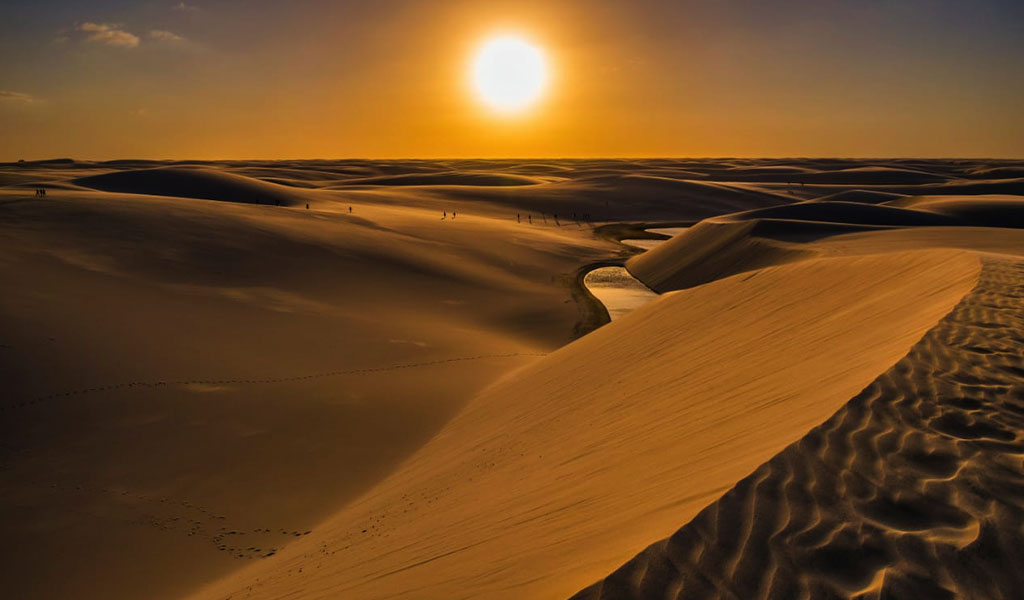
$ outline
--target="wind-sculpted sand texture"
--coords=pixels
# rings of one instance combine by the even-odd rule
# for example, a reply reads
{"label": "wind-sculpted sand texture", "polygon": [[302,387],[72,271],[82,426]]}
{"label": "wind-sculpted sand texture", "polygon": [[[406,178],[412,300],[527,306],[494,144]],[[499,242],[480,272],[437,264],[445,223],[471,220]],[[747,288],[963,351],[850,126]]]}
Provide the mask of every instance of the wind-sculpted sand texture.
{"label": "wind-sculpted sand texture", "polygon": [[1024,586],[1024,377],[1024,262],[1002,258],[986,258],[977,286],[903,358],[826,421],[753,472],[669,538],[650,546],[608,577],[572,597],[576,600],[622,600],[722,598],[1019,598]]}

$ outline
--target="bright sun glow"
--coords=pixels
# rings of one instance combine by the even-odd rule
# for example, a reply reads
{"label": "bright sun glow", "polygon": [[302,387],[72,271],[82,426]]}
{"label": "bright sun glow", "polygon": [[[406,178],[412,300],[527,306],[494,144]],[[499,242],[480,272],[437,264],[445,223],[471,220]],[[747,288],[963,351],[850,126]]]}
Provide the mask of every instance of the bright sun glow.
{"label": "bright sun glow", "polygon": [[492,109],[506,113],[517,112],[534,103],[544,92],[548,78],[548,68],[544,54],[539,48],[516,36],[507,35],[489,39],[479,49],[472,63],[471,76],[473,85],[481,100]]}

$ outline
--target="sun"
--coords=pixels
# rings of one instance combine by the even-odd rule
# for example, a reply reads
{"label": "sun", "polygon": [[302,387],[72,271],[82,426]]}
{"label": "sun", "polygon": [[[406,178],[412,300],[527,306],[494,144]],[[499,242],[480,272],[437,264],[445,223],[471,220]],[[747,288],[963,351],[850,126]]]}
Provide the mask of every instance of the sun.
{"label": "sun", "polygon": [[549,76],[547,60],[542,50],[519,36],[511,35],[502,35],[488,39],[478,49],[472,62],[470,75],[472,85],[479,99],[490,108],[501,113],[514,113],[519,112],[534,104],[545,92]]}

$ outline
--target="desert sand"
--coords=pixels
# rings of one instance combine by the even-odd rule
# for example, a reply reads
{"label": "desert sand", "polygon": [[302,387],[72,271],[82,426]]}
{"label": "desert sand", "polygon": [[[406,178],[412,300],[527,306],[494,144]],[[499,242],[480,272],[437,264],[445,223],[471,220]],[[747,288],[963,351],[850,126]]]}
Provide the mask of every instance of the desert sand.
{"label": "desert sand", "polygon": [[[170,162],[60,160],[0,165],[0,372],[5,373],[0,429],[0,569],[7,596],[15,598],[485,598],[1012,597],[1021,585],[1024,503],[1020,289],[1024,282],[1024,162],[981,160],[649,160]],[[582,284],[589,269],[617,264],[661,296],[614,321]],[[637,238],[667,240],[647,251],[617,241]],[[672,239],[646,229],[688,226]]]}

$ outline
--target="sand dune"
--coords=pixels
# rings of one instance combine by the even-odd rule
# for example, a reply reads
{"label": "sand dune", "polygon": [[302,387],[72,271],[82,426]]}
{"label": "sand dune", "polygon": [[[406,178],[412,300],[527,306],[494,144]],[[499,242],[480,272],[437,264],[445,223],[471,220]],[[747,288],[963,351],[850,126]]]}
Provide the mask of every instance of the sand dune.
{"label": "sand dune", "polygon": [[858,225],[903,227],[920,226],[938,226],[967,225],[971,223],[942,214],[938,215],[931,212],[922,212],[914,209],[913,203],[897,206],[890,204],[881,205],[836,201],[813,201],[746,211],[716,218],[714,222],[738,222],[754,220],[783,220]]}
{"label": "sand dune", "polygon": [[1018,165],[1016,166],[987,166],[979,167],[969,170],[968,174],[975,177],[994,179],[1017,179],[1024,178],[1024,167]]}
{"label": "sand dune", "polygon": [[922,186],[916,189],[909,187],[895,187],[890,190],[902,193],[914,194],[952,195],[959,194],[970,195],[993,194],[1003,194],[1024,195],[1024,178],[1009,179],[995,178],[990,180],[980,181],[958,180],[943,184]]}
{"label": "sand dune", "polygon": [[[932,196],[901,198],[880,205],[831,201],[812,201],[757,209],[708,219],[655,249],[633,258],[626,264],[630,272],[655,290],[664,291],[694,287],[722,277],[822,254],[819,244],[831,237],[874,230],[896,228],[902,229],[944,227],[1018,227],[1023,225],[1024,196]],[[949,232],[949,242],[961,238],[957,232]]]}
{"label": "sand dune", "polygon": [[[754,235],[758,220],[720,223],[704,221],[656,248],[627,261],[627,270],[653,290],[663,292],[694,287],[731,275],[812,257],[815,252],[796,244]],[[813,233],[819,233],[823,227],[817,225],[807,228]]]}
{"label": "sand dune", "polygon": [[454,205],[461,211],[486,211],[493,216],[513,216],[517,212],[545,215],[550,219],[557,214],[561,221],[574,225],[577,220],[587,223],[627,220],[668,221],[693,221],[716,215],[757,207],[771,206],[793,200],[776,192],[755,186],[744,188],[737,184],[713,183],[620,173],[614,175],[574,178],[525,187],[481,186],[458,186],[419,188],[415,192],[423,206]]}
{"label": "sand dune", "polygon": [[760,271],[755,278],[734,277],[685,292],[668,295],[515,373],[476,398],[435,437],[386,480],[269,562],[256,564],[202,591],[193,598],[224,598],[242,593],[255,598],[280,598],[300,588],[304,598],[475,597],[502,598],[564,598],[636,551],[661,530],[668,534],[736,481],[827,417],[901,356],[975,284],[979,261],[965,253],[926,253],[814,261]]}
{"label": "sand dune", "polygon": [[[0,371],[6,375],[0,401],[0,575],[11,598],[565,598],[582,589],[582,598],[817,596],[1013,597],[1017,583],[1020,460],[1017,290],[1024,247],[1020,161],[787,159],[459,160],[406,161],[47,161],[0,164]],[[587,265],[623,263],[663,297],[581,338],[604,319],[578,284]],[[700,223],[644,255],[615,242],[649,227]]]}
{"label": "sand dune", "polygon": [[727,179],[736,181],[791,182],[798,184],[821,183],[852,185],[916,185],[930,183],[945,182],[949,178],[942,174],[913,169],[888,166],[861,166],[827,170],[787,165],[774,165],[772,166],[734,166],[723,173]]}
{"label": "sand dune", "polygon": [[879,204],[906,197],[900,194],[878,191],[864,190],[854,189],[831,194],[814,199],[814,201],[860,202],[871,204]]}
{"label": "sand dune", "polygon": [[87,188],[111,192],[186,197],[235,202],[289,206],[299,203],[301,196],[287,188],[221,171],[173,167],[123,171],[75,179],[74,183]]}
{"label": "sand dune", "polygon": [[944,215],[955,218],[963,225],[1014,228],[1024,227],[1024,196],[1004,195],[948,196],[933,196],[925,195],[890,202],[889,204]]}
{"label": "sand dune", "polygon": [[1024,481],[1020,463],[1024,410],[1021,376],[1024,371],[1019,324],[1024,263],[987,257],[977,286],[903,358],[850,400],[840,411],[745,478],[670,537],[649,547],[608,577],[572,597],[579,600],[669,598],[767,598],[790,597],[833,598],[1017,598],[1024,580],[1018,566],[1023,558],[1020,525],[1024,517]]}
{"label": "sand dune", "polygon": [[575,230],[533,229],[468,215],[441,224],[433,211],[357,205],[353,216],[339,206],[334,212],[78,190],[35,199],[19,190],[6,191],[0,201],[4,292],[0,298],[0,368],[5,374],[0,423],[3,452],[2,489],[0,519],[6,540],[0,570],[10,597],[176,598],[195,586],[281,549],[395,468],[476,393],[501,374],[569,341],[581,316],[568,287],[580,262],[615,255],[617,248]]}
{"label": "sand dune", "polygon": [[452,173],[436,173],[414,174],[384,175],[379,176],[346,180],[345,185],[421,186],[444,185],[511,186],[536,185],[545,181],[535,177],[500,173],[450,172]]}

